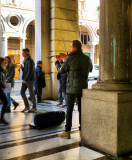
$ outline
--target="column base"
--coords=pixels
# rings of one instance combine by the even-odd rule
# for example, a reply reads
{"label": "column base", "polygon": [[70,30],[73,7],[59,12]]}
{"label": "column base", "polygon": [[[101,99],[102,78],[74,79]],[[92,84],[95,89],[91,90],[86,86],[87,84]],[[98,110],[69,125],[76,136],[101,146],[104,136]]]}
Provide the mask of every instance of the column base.
{"label": "column base", "polygon": [[132,83],[122,83],[124,82],[120,83],[115,83],[117,82],[113,83],[107,82],[109,83],[105,82],[98,82],[92,86],[92,89],[104,90],[113,91],[132,91]]}
{"label": "column base", "polygon": [[114,92],[91,90],[85,90],[83,91],[82,104],[82,138],[81,143],[90,146],[107,153],[112,155],[113,156],[122,156],[126,154],[132,153],[132,92]]}

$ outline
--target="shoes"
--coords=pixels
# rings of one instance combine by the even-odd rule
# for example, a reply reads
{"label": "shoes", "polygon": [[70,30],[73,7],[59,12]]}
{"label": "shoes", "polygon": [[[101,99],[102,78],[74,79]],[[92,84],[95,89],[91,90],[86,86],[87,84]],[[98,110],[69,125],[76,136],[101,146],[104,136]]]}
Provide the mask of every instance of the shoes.
{"label": "shoes", "polygon": [[20,112],[25,112],[29,110],[31,108],[25,108],[25,109]]}
{"label": "shoes", "polygon": [[59,106],[64,104],[60,102],[56,105]]}
{"label": "shoes", "polygon": [[34,112],[38,110],[35,108],[30,109],[28,112]]}
{"label": "shoes", "polygon": [[59,137],[64,138],[70,139],[70,131],[66,132],[65,132],[58,134]]}
{"label": "shoes", "polygon": [[3,119],[0,119],[0,124],[8,125],[9,124],[6,120],[5,122],[5,119],[1,118]]}
{"label": "shoes", "polygon": [[63,108],[66,108],[68,106],[66,105],[62,105]]}
{"label": "shoes", "polygon": [[7,106],[6,113],[11,113],[11,109],[8,107]]}
{"label": "shoes", "polygon": [[17,106],[18,108],[19,103],[15,102],[13,102],[14,108],[13,110],[16,110]]}

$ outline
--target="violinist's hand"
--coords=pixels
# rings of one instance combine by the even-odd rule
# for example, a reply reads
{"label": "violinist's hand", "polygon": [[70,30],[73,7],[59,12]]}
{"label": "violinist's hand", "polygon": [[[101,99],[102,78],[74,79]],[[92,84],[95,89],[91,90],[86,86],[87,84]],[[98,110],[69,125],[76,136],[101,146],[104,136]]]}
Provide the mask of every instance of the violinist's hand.
{"label": "violinist's hand", "polygon": [[59,60],[58,56],[55,56],[55,61],[59,61]]}

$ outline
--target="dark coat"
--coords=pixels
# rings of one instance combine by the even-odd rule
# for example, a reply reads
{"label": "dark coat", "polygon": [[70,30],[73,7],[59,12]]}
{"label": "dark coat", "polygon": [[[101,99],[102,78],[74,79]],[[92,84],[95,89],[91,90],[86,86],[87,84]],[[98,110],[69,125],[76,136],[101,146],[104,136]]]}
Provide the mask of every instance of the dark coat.
{"label": "dark coat", "polygon": [[27,81],[27,82],[30,81],[34,81],[35,77],[35,65],[33,59],[29,56],[24,62],[24,66],[22,72],[23,70],[22,80]]}
{"label": "dark coat", "polygon": [[6,83],[11,83],[11,87],[14,87],[14,79],[15,73],[15,69],[17,66],[15,63],[11,62],[7,65],[6,70]]}
{"label": "dark coat", "polygon": [[4,90],[5,89],[5,85],[6,79],[5,74],[2,68],[0,66],[0,90]]}
{"label": "dark coat", "polygon": [[[66,86],[67,78],[67,74],[65,73],[63,74],[59,75],[61,74],[57,74],[57,79],[60,80],[61,78],[62,82],[62,92],[66,92]],[[57,68],[58,71],[60,67],[61,69],[61,66],[64,64],[59,62],[59,61],[56,61],[55,64]]]}
{"label": "dark coat", "polygon": [[35,78],[34,87],[37,88],[45,88],[46,87],[45,78],[45,74],[46,73],[42,72],[42,68],[38,66],[35,68]]}
{"label": "dark coat", "polygon": [[90,71],[91,73],[93,66],[92,68],[92,64],[91,59],[80,50],[67,57],[64,63],[60,69],[59,69],[58,73],[61,74],[67,73],[67,80],[66,89],[66,93],[73,94],[82,94],[82,89],[84,89],[88,88],[88,76]]}

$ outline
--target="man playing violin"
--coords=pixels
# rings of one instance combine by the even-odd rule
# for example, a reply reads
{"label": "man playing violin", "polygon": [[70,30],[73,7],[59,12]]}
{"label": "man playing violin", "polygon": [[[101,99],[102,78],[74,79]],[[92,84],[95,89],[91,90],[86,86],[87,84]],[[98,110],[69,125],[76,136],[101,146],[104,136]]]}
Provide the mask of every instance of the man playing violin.
{"label": "man playing violin", "polygon": [[77,97],[78,102],[79,120],[80,125],[79,127],[79,131],[81,131],[81,104],[82,90],[88,88],[88,76],[89,72],[91,72],[93,67],[92,64],[91,59],[82,52],[82,43],[78,40],[73,40],[70,47],[71,47],[71,51],[70,54],[65,60],[61,68],[57,61],[56,62],[55,64],[58,69],[58,75],[61,74],[67,73],[66,93],[67,95],[67,110],[66,119],[65,132],[62,133],[58,135],[59,137],[66,138],[70,139],[70,135],[72,124],[72,114],[74,106],[74,103]]}

